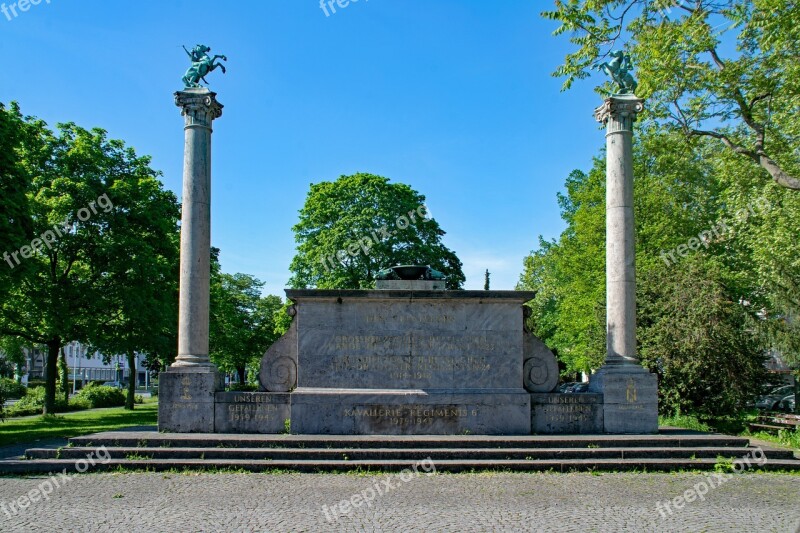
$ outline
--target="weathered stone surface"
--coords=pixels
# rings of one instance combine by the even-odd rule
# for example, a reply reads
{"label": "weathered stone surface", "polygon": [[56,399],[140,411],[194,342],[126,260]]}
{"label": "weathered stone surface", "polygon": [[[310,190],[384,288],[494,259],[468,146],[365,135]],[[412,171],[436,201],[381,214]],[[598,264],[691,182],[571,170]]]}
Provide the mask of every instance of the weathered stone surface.
{"label": "weathered stone surface", "polygon": [[523,376],[525,389],[534,393],[547,393],[552,391],[556,388],[559,378],[559,372],[557,360],[552,351],[540,340],[531,334],[526,332],[523,339],[523,347],[524,359]]}
{"label": "weathered stone surface", "polygon": [[336,291],[312,291],[324,296],[297,295],[297,291],[286,291],[296,301],[298,330],[298,386],[313,388],[420,389],[522,389],[522,303],[529,298],[529,293],[506,293],[504,298],[450,298],[448,292],[426,293],[424,297],[417,297],[418,293],[395,293],[393,298],[375,297],[381,291],[340,292],[344,295],[334,298]]}
{"label": "weathered stone surface", "polygon": [[446,282],[441,280],[376,280],[376,290],[410,290],[421,291],[444,290],[446,289]]}
{"label": "weathered stone surface", "polygon": [[456,434],[519,435],[530,433],[530,395],[523,393],[514,394],[468,393],[457,392],[429,394],[419,391],[296,390],[292,395],[292,432],[304,434],[369,434],[402,435],[409,434],[452,435]]}
{"label": "weathered stone surface", "polygon": [[210,231],[211,157],[212,121],[222,115],[222,105],[216,101],[216,94],[205,88],[179,90],[175,95],[175,103],[181,108],[185,121],[182,216],[181,234],[178,339],[178,355],[172,366],[176,368],[193,367],[212,368],[209,358]]}
{"label": "weathered stone surface", "polygon": [[191,372],[181,372],[171,371],[159,373],[159,416],[158,421],[159,431],[186,433],[214,433],[215,393],[223,388],[221,375],[214,371],[199,372],[195,370]]}
{"label": "weathered stone surface", "polygon": [[603,415],[604,417],[603,398],[602,394],[571,394],[550,393],[546,394],[531,394],[531,402],[532,414],[531,418],[532,430],[533,434],[598,434],[604,432]]}
{"label": "weathered stone surface", "polygon": [[259,376],[259,380],[263,390],[274,392],[289,392],[297,385],[297,321],[294,320],[286,334],[273,343],[262,358]]}
{"label": "weathered stone surface", "polygon": [[273,434],[285,432],[285,422],[291,418],[290,394],[274,393],[232,392],[218,392],[215,396],[216,400],[215,413],[215,433],[258,433]]}
{"label": "weathered stone surface", "polygon": [[658,411],[657,376],[636,365],[621,365],[617,368],[607,365],[591,376],[589,388],[590,392],[604,394],[604,429],[606,433],[634,433],[639,434],[656,433],[658,429]]}

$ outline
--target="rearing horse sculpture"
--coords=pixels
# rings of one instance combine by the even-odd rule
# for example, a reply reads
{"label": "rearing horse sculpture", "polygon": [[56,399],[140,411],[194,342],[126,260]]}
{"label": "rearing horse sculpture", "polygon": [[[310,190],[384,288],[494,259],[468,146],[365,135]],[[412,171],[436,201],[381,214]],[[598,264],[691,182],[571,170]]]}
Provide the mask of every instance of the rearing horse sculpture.
{"label": "rearing horse sculpture", "polygon": [[223,55],[216,55],[212,58],[207,53],[211,51],[210,47],[198,44],[190,51],[183,47],[192,62],[192,66],[187,70],[182,80],[186,88],[194,88],[201,87],[199,82],[201,79],[207,84],[209,83],[205,80],[205,76],[219,67],[226,74],[226,69],[224,65],[215,61],[219,58],[227,62],[227,57]]}
{"label": "rearing horse sculpture", "polygon": [[630,72],[633,68],[630,56],[620,51],[612,51],[609,55],[613,58],[607,63],[598,64],[595,68],[603,71],[619,86],[619,94],[634,94],[637,88],[638,84]]}

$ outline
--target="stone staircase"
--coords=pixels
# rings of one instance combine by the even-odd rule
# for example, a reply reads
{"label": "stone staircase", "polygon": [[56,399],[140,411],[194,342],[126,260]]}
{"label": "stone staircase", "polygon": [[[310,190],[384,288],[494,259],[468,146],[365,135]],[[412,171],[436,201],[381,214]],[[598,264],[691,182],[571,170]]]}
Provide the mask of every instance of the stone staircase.
{"label": "stone staircase", "polygon": [[[292,435],[171,434],[145,431],[99,433],[70,439],[68,446],[57,449],[33,448],[26,451],[25,459],[0,461],[0,474],[32,474],[85,471],[95,472],[121,469],[146,471],[227,469],[252,472],[291,471],[301,472],[400,471],[426,459],[432,460],[438,472],[466,472],[488,470],[569,472],[574,471],[631,471],[713,470],[720,464],[741,461],[742,469],[789,470],[800,471],[800,462],[790,450],[753,447],[746,438],[662,428],[658,435],[508,436],[352,436]],[[86,457],[93,457],[95,464],[87,466]]]}

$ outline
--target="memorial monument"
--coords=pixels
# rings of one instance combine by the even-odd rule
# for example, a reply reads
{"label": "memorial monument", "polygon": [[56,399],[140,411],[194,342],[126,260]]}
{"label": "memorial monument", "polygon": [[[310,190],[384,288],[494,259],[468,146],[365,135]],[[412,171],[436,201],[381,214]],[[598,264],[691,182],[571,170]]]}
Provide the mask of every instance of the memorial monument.
{"label": "memorial monument", "polygon": [[633,125],[638,115],[644,108],[644,102],[633,94],[638,85],[630,72],[632,67],[630,58],[621,52],[612,52],[613,61],[599,66],[617,83],[618,93],[611,96],[595,111],[595,118],[607,128],[606,234],[607,353],[604,366],[591,376],[589,391],[604,394],[604,432],[609,433],[654,433],[658,431],[657,390],[657,378],[638,363],[636,337],[636,302],[633,173]]}
{"label": "memorial monument", "polygon": [[215,62],[225,56],[209,56],[210,48],[200,45],[187,52],[192,63],[183,79],[185,88],[174,95],[185,121],[185,136],[178,351],[176,362],[160,376],[159,430],[168,432],[237,433],[286,433],[345,435],[459,435],[474,434],[499,435],[607,433],[648,433],[657,431],[656,378],[639,365],[636,355],[632,161],[632,125],[643,104],[633,93],[636,84],[629,72],[630,59],[620,53],[602,67],[620,84],[620,94],[610,97],[595,113],[608,129],[607,273],[608,277],[608,352],[605,365],[591,377],[589,394],[554,394],[559,379],[555,355],[525,328],[529,310],[523,305],[536,294],[522,291],[447,291],[443,274],[426,265],[398,265],[379,272],[374,290],[286,290],[293,322],[286,334],[269,348],[260,363],[260,392],[224,392],[218,372],[209,359],[210,170],[212,122],[223,113],[214,93],[199,84],[209,72],[225,66]]}

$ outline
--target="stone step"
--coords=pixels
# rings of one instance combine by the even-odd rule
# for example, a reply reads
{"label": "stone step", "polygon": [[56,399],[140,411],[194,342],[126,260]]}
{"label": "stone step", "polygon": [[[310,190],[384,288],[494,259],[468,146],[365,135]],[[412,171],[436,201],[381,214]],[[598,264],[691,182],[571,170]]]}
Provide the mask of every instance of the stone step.
{"label": "stone step", "polygon": [[116,446],[120,447],[245,448],[357,448],[361,449],[386,448],[398,449],[407,448],[457,448],[461,449],[476,448],[512,448],[531,449],[554,448],[654,448],[747,447],[750,441],[745,438],[685,431],[663,431],[658,435],[593,435],[557,436],[546,435],[526,436],[485,436],[471,435],[437,436],[417,435],[413,436],[313,435],[182,434],[150,432],[108,432],[69,439],[71,444],[78,447]]}
{"label": "stone step", "polygon": [[[0,461],[0,474],[34,474],[113,471],[118,469],[147,471],[226,470],[257,472],[291,471],[304,473],[357,471],[362,472],[396,472],[416,466],[420,474],[424,472],[416,461],[386,460],[347,461],[341,460],[235,460],[173,459],[134,460],[116,459],[90,466],[71,459],[48,459],[44,460]],[[663,459],[585,459],[551,460],[442,460],[434,462],[436,471],[454,473],[493,470],[502,470],[524,472],[546,471],[559,472],[588,471],[656,471],[697,470],[712,471],[719,467],[716,459]],[[757,469],[772,471],[800,471],[800,460],[769,460],[762,467],[755,464],[749,470]]]}
{"label": "stone step", "polygon": [[[444,460],[541,460],[608,459],[705,459],[753,457],[754,448],[740,447],[658,448],[547,448],[540,449],[520,448],[485,449],[477,448],[406,448],[402,449],[364,448],[202,448],[182,447],[178,448],[128,447],[107,447],[107,452],[112,459],[177,460],[191,459],[218,460],[316,460],[320,461],[341,460],[357,461],[362,460],[421,460],[429,458],[435,461]],[[67,447],[56,450],[51,448],[36,448],[27,450],[26,457],[36,460],[47,459],[82,459],[95,454],[97,447]],[[794,456],[791,450],[763,449],[768,460],[793,460]]]}

